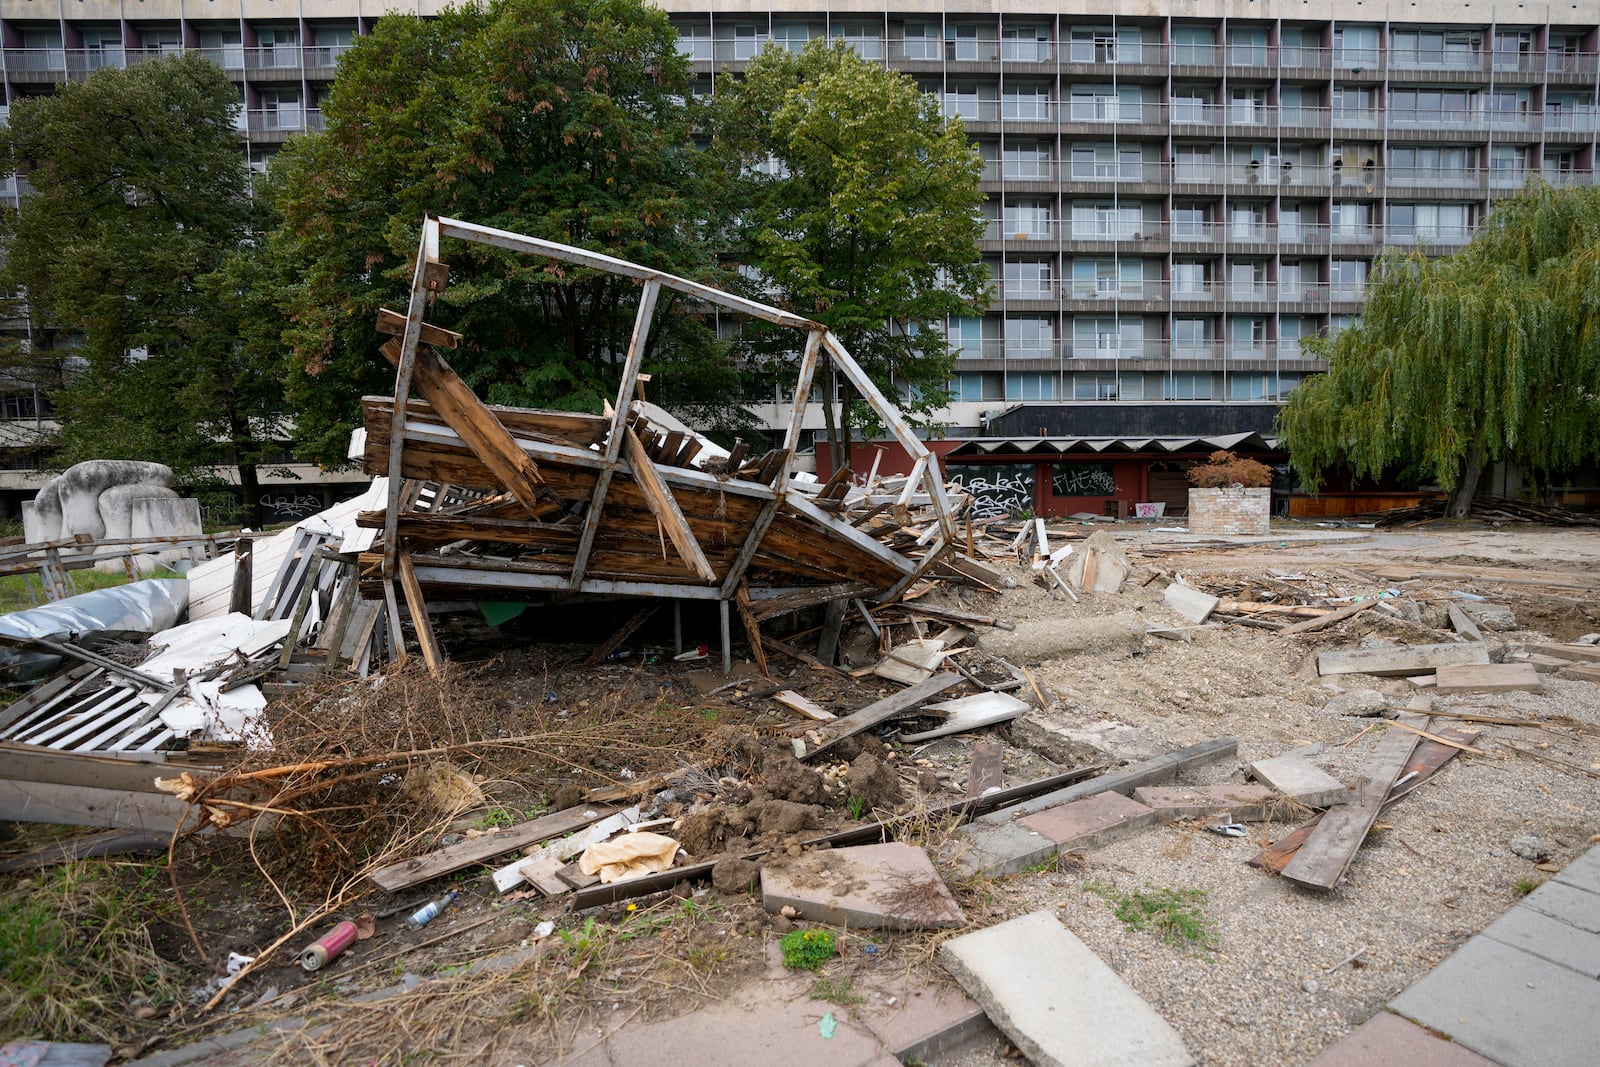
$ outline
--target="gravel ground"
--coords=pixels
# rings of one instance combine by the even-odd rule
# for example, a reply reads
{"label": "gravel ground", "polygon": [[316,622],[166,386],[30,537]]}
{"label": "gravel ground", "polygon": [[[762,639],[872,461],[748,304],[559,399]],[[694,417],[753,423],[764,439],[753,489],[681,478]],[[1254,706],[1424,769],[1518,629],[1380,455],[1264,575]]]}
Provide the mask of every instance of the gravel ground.
{"label": "gravel ground", "polygon": [[[1485,755],[1457,757],[1424,787],[1385,814],[1337,890],[1308,891],[1244,864],[1258,846],[1293,829],[1290,824],[1259,825],[1255,839],[1222,838],[1195,824],[1174,824],[1086,853],[1081,863],[993,882],[992,919],[1049,907],[1177,1028],[1201,1063],[1220,1066],[1304,1063],[1347,1034],[1513,904],[1526,888],[1586,849],[1600,831],[1597,779],[1516,755],[1504,742],[1541,750],[1592,770],[1600,769],[1600,734],[1488,725],[1478,743]],[[1149,639],[1140,653],[1070,654],[1030,665],[1062,721],[1082,725],[1109,719],[1137,727],[1162,749],[1224,735],[1238,738],[1240,761],[1256,760],[1311,741],[1327,746],[1313,761],[1347,782],[1378,745],[1382,730],[1361,733],[1374,721],[1329,714],[1322,705],[1342,689],[1378,688],[1397,709],[1418,692],[1404,679],[1318,678],[1315,652],[1386,641],[1418,643],[1450,637],[1369,611],[1326,631],[1294,637],[1235,626],[1197,629],[1190,644]],[[1136,562],[1180,571],[1193,583],[1218,589],[1274,572],[1304,572],[1346,594],[1360,592],[1361,566],[1389,562],[1532,568],[1592,579],[1600,574],[1600,536],[1563,530],[1381,532],[1361,544],[1303,544],[1280,549],[1140,555],[1137,537],[1127,542]],[[1160,602],[1161,580],[1140,588],[1138,570],[1126,592],[1070,604],[1027,582],[994,608],[1026,628],[1074,630],[1075,620],[1133,611],[1155,625],[1182,625]],[[1599,629],[1594,595],[1459,579],[1403,584],[1405,596],[1424,605],[1457,589],[1481,594],[1573,636]],[[1544,675],[1545,692],[1436,696],[1436,709],[1554,721],[1558,716],[1600,728],[1600,692],[1593,683]],[[1131,930],[1114,915],[1106,895],[1165,888],[1203,890],[1201,910],[1215,944],[1208,952],[1170,945],[1151,932]],[[1511,852],[1511,837],[1532,833],[1556,843],[1556,856],[1542,868]],[[1186,780],[1196,784],[1245,780],[1242,762],[1213,765]],[[978,1047],[940,1061],[965,1067],[1006,1062],[995,1047]],[[1532,630],[1487,635],[1510,646],[1549,639]]]}

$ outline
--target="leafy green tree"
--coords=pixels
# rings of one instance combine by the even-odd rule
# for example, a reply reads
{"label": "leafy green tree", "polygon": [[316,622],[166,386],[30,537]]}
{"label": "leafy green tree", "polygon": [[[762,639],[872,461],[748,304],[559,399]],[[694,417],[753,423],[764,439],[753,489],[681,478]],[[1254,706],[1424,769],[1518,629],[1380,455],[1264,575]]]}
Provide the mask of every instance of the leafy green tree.
{"label": "leafy green tree", "polygon": [[[53,397],[61,423],[56,461],[66,465],[86,458],[125,457],[167,462],[189,483],[215,477],[212,467],[237,455],[245,502],[254,507],[260,496],[255,460],[279,430],[274,401],[280,390],[277,362],[240,359],[238,304],[218,288],[231,263],[249,257],[253,204],[235,120],[238,92],[216,65],[192,55],[103,70],[50,96],[17,99],[0,138],[0,167],[23,174],[34,191],[0,222],[6,255],[0,285],[24,296],[38,328],[19,360],[52,368],[62,385]],[[51,335],[70,338],[70,357],[39,345]]]}
{"label": "leafy green tree", "polygon": [[[957,120],[943,117],[933,96],[921,92],[911,78],[862,59],[843,41],[814,41],[798,54],[771,46],[748,65],[744,81],[722,96],[718,131],[745,166],[746,190],[735,226],[737,252],[771,300],[832,328],[878,386],[913,414],[927,414],[946,405],[953,357],[942,328],[946,317],[980,314],[988,303],[988,279],[979,251],[982,159]],[[838,409],[823,403],[836,465],[849,453],[852,392],[840,383]]]}
{"label": "leafy green tree", "polygon": [[[285,336],[295,365],[288,384],[302,451],[322,463],[341,461],[361,393],[390,392],[394,375],[378,354],[373,322],[378,307],[405,307],[421,220],[427,211],[604,252],[707,282],[725,281],[709,242],[717,203],[715,173],[692,147],[689,69],[665,14],[639,0],[495,0],[446,9],[435,18],[387,16],[342,59],[339,76],[323,109],[326,131],[291,143],[273,164],[273,199],[285,220],[270,242],[290,324]],[[638,286],[606,274],[476,245],[451,244],[444,249],[451,281],[428,317],[466,336],[450,363],[491,402],[595,410],[613,392],[637,307]],[[732,365],[695,309],[663,290],[651,332],[645,368],[653,374],[652,398],[678,406],[730,397],[738,386]]]}
{"label": "leafy green tree", "polygon": [[1542,185],[1497,206],[1483,228],[1462,252],[1433,261],[1417,254],[1381,259],[1360,323],[1310,348],[1329,363],[1328,373],[1308,379],[1292,393],[1279,422],[1293,463],[1307,483],[1315,487],[1329,469],[1342,466],[1358,476],[1379,476],[1387,469],[1411,466],[1450,490],[1449,514],[1465,517],[1486,464],[1511,459],[1538,483],[1600,453],[1600,215],[1600,189],[1558,190]]}

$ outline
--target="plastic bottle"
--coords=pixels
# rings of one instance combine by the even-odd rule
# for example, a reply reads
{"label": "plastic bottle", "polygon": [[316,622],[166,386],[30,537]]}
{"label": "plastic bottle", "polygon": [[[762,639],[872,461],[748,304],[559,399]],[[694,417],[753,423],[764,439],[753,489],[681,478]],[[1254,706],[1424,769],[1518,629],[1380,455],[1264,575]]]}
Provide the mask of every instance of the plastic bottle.
{"label": "plastic bottle", "polygon": [[436,917],[458,897],[457,891],[452,890],[436,900],[431,901],[407,918],[406,923],[410,929],[419,929]]}

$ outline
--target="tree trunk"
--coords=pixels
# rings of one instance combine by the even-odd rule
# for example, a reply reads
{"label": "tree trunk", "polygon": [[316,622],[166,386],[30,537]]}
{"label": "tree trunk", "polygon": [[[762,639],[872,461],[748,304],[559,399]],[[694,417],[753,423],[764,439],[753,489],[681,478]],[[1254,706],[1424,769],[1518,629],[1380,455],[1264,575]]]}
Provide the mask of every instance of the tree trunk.
{"label": "tree trunk", "polygon": [[840,439],[833,406],[832,393],[837,391],[837,370],[830,370],[827,389],[822,398],[822,407],[824,416],[826,440],[831,468],[835,473],[840,467],[840,458],[841,454]]}
{"label": "tree trunk", "polygon": [[1449,496],[1447,507],[1447,516],[1456,519],[1464,519],[1468,516],[1485,465],[1482,447],[1475,443],[1470,445],[1466,454],[1462,458],[1456,484]]}
{"label": "tree trunk", "polygon": [[261,506],[261,488],[257,465],[253,462],[239,462],[238,467],[240,490],[249,520],[255,529],[261,529],[265,524],[264,517]]}

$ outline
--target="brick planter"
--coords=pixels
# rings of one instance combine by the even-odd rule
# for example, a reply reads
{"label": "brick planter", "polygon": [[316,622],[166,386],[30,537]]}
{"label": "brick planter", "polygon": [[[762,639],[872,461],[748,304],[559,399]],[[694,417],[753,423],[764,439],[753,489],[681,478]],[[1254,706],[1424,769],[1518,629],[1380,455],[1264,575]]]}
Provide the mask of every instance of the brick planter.
{"label": "brick planter", "polygon": [[1188,492],[1188,528],[1191,533],[1209,535],[1266,536],[1270,534],[1270,512],[1271,490],[1267,488],[1221,488],[1207,489],[1191,488]]}

